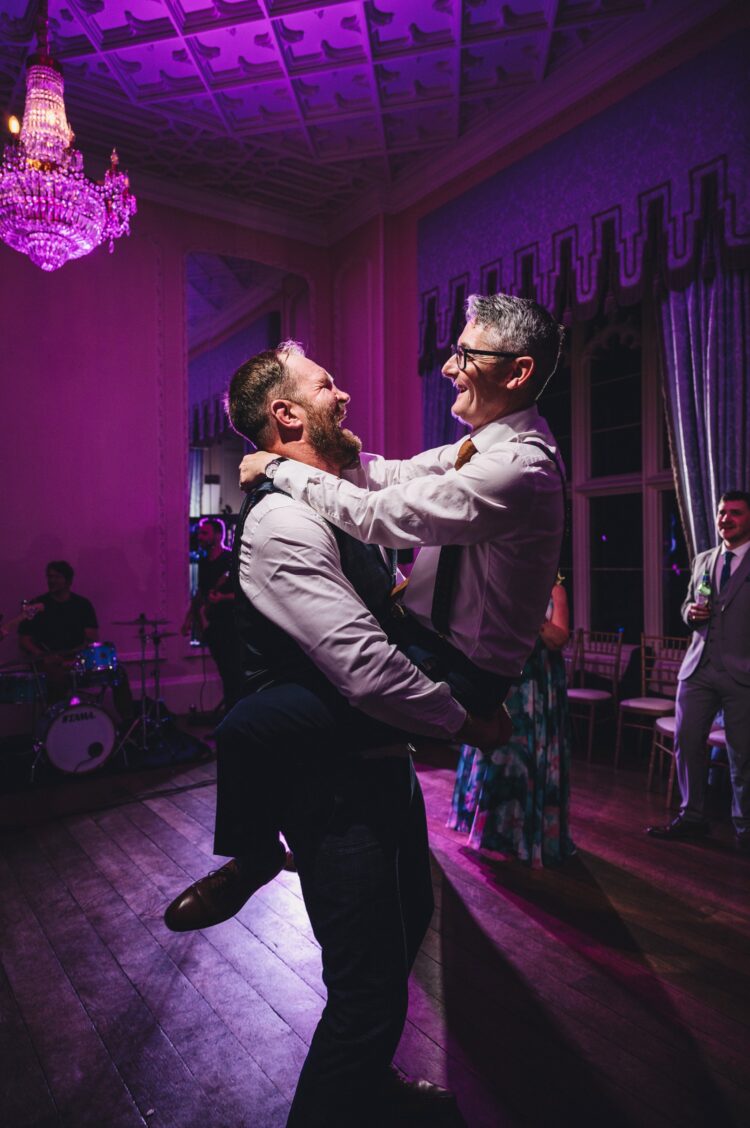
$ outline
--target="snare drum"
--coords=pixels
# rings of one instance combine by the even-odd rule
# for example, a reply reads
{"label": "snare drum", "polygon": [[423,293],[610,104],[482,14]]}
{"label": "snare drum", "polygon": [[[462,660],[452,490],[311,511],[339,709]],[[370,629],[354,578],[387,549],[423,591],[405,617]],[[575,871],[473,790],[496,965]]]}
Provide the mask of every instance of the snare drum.
{"label": "snare drum", "polygon": [[0,703],[7,704],[31,704],[44,698],[46,694],[46,677],[29,670],[14,670],[0,672]]}
{"label": "snare drum", "polygon": [[112,642],[96,642],[88,645],[76,655],[74,670],[77,684],[84,687],[101,685],[108,686],[117,684],[117,670],[118,666],[116,648]]}
{"label": "snare drum", "polygon": [[50,708],[41,720],[37,735],[39,741],[43,744],[50,762],[61,771],[72,774],[91,772],[100,766],[109,758],[115,744],[115,726],[111,716],[98,706],[80,703],[73,704],[62,702]]}

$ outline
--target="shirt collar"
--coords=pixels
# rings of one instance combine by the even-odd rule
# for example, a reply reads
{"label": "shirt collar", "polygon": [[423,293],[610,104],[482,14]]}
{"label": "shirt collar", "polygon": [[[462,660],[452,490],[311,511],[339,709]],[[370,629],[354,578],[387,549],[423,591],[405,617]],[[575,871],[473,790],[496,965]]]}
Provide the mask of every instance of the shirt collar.
{"label": "shirt collar", "polygon": [[723,559],[724,553],[728,551],[733,554],[734,559],[739,560],[743,559],[748,550],[750,550],[750,541],[746,541],[742,545],[727,550],[722,542],[719,547],[720,557]]}
{"label": "shirt collar", "polygon": [[541,438],[551,449],[556,450],[556,443],[545,420],[539,413],[535,404],[488,423],[465,436],[471,438],[478,452],[485,451],[498,442],[522,442],[527,438]]}

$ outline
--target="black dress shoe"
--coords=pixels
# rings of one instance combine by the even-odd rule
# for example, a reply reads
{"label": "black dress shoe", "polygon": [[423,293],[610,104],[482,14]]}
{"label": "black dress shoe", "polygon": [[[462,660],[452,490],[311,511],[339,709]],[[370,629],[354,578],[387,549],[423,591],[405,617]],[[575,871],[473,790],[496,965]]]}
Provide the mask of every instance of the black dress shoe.
{"label": "black dress shoe", "polygon": [[376,1113],[375,1125],[387,1124],[389,1128],[423,1125],[430,1128],[461,1128],[466,1125],[458,1109],[455,1096],[452,1092],[426,1080],[408,1078],[395,1067],[391,1066],[377,1093],[373,1094]]}
{"label": "black dress shoe", "polygon": [[164,914],[165,925],[173,932],[184,932],[206,928],[223,922],[236,914],[255,891],[274,878],[284,866],[287,852],[280,846],[278,855],[273,860],[251,865],[233,859],[217,870],[210,873],[186,889],[169,905]]}
{"label": "black dress shoe", "polygon": [[384,1101],[401,1105],[415,1105],[424,1106],[428,1103],[434,1107],[438,1105],[455,1105],[456,1101],[455,1095],[449,1090],[423,1079],[410,1079],[393,1066],[389,1069],[381,1091]]}
{"label": "black dress shoe", "polygon": [[710,832],[710,824],[705,820],[690,820],[679,814],[669,824],[662,826],[649,826],[646,831],[650,836],[661,839],[668,839],[682,840],[706,837]]}

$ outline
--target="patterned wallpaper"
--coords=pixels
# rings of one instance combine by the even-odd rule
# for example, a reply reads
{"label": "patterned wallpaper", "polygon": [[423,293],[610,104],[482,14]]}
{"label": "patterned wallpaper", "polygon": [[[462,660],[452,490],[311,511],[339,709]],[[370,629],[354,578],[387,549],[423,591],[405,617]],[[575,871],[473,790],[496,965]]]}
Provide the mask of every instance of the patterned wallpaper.
{"label": "patterned wallpaper", "polygon": [[696,271],[701,213],[714,213],[726,257],[745,258],[750,240],[750,95],[750,33],[743,33],[675,70],[425,217],[419,227],[419,290],[421,298],[421,372],[435,371],[456,327],[463,326],[462,301],[466,293],[499,290],[530,294],[562,316],[589,316],[608,289],[623,305],[637,297],[643,280],[650,279],[655,265],[665,285],[678,288]]}

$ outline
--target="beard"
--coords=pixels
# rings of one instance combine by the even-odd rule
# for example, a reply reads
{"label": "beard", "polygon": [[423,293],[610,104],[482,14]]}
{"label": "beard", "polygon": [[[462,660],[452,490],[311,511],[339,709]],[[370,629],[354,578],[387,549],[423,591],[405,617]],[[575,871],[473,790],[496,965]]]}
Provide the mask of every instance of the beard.
{"label": "beard", "polygon": [[308,401],[302,401],[307,417],[307,437],[310,444],[316,452],[343,470],[357,464],[362,447],[362,441],[348,429],[340,427],[337,421],[338,413],[332,415]]}

